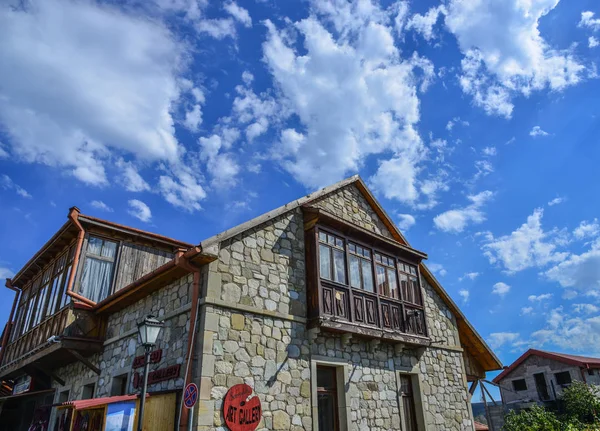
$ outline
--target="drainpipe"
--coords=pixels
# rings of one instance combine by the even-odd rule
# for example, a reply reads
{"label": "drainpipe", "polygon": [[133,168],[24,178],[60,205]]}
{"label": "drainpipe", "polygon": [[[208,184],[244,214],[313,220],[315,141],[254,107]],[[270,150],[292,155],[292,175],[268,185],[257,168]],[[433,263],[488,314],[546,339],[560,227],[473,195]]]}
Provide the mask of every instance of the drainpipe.
{"label": "drainpipe", "polygon": [[77,271],[82,248],[85,235],[85,231],[78,219],[80,211],[76,206],[70,208],[68,217],[79,230],[75,252],[70,275],[67,286],[66,294],[77,300],[89,305],[94,306],[95,302],[78,294],[73,291],[75,276]]}
{"label": "drainpipe", "polygon": [[[188,333],[186,368],[184,384],[184,389],[192,379],[192,371],[191,366],[193,349],[196,333],[198,310],[198,305],[200,293],[200,268],[189,261],[189,258],[196,255],[202,251],[201,246],[197,246],[190,249],[185,252],[180,249],[176,254],[175,259],[176,265],[184,269],[193,273],[192,294],[190,317],[190,329]],[[183,395],[180,403],[178,425],[180,429],[191,429],[191,427],[187,427],[189,421],[193,421],[193,417],[189,417],[189,413],[188,409],[183,409]]]}
{"label": "drainpipe", "polygon": [[0,364],[1,364],[9,338],[11,332],[13,328],[13,320],[14,314],[18,300],[20,291],[18,288],[13,286],[10,278],[7,278],[5,286],[15,292],[15,295],[7,324],[5,328],[4,336],[3,337],[0,352]]}

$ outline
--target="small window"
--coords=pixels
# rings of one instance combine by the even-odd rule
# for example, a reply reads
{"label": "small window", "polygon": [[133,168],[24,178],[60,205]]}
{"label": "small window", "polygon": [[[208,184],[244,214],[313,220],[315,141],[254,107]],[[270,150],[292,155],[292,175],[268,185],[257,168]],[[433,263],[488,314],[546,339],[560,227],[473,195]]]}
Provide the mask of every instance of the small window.
{"label": "small window", "polygon": [[393,258],[377,253],[375,253],[377,283],[378,293],[395,299],[399,299],[399,294],[395,262]]}
{"label": "small window", "polygon": [[69,390],[67,390],[59,393],[58,403],[63,403],[67,401],[69,401]]}
{"label": "small window", "polygon": [[520,379],[518,380],[513,380],[512,383],[513,389],[516,391],[523,391],[527,390],[527,385],[525,379]]}
{"label": "small window", "polygon": [[92,384],[84,385],[83,387],[82,394],[82,398],[80,399],[90,399],[94,397],[95,384],[93,382]]}
{"label": "small window", "polygon": [[106,298],[110,293],[114,262],[116,257],[117,243],[97,237],[90,236],[88,240],[85,263],[81,280],[80,291],[81,295],[95,302],[98,302]]}
{"label": "small window", "polygon": [[112,381],[111,392],[111,396],[127,395],[127,385],[128,375],[124,374],[119,376],[114,377]]}
{"label": "small window", "polygon": [[570,373],[567,371],[563,372],[555,373],[555,375],[556,381],[558,385],[567,385],[571,383],[572,381]]}
{"label": "small window", "polygon": [[588,369],[587,371],[589,376],[593,376],[594,374],[594,370],[592,369]]}
{"label": "small window", "polygon": [[417,275],[417,271],[416,266],[398,262],[398,266],[402,296],[403,300],[414,304],[423,305],[420,287]]}
{"label": "small window", "polygon": [[322,278],[344,284],[346,283],[346,275],[344,245],[344,241],[340,238],[322,231],[320,231],[319,236],[320,275]]}
{"label": "small window", "polygon": [[371,256],[371,251],[361,246],[349,242],[350,283],[351,287],[362,289],[370,292],[374,292],[374,286]]}

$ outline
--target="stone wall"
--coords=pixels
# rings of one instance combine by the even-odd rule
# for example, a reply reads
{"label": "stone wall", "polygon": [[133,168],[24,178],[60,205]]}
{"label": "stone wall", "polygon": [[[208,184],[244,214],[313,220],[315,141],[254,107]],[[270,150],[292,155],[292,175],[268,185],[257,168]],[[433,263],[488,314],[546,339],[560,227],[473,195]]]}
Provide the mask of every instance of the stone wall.
{"label": "stone wall", "polygon": [[263,418],[257,429],[282,430],[311,430],[309,347],[304,324],[250,313],[242,313],[211,306],[206,306],[204,317],[204,334],[199,407],[197,422],[199,431],[208,431],[224,425],[222,410],[223,400],[228,388],[236,384],[245,383],[252,387],[262,402]]}
{"label": "stone wall", "polygon": [[246,305],[262,310],[284,314],[306,315],[305,264],[303,218],[301,210],[297,209],[220,243],[219,260],[210,264],[210,280],[207,296],[219,298],[229,303]]}
{"label": "stone wall", "polygon": [[88,358],[90,362],[100,369],[102,374],[98,375],[79,361],[56,370],[55,374],[65,381],[64,387],[54,381],[53,386],[57,389],[56,398],[61,391],[69,390],[69,400],[81,399],[83,385],[95,383],[95,397],[111,396],[112,378],[128,373],[127,393],[134,392],[132,380],[132,364],[135,357],[143,354],[143,348],[138,341],[137,323],[150,313],[164,320],[165,325],[160,334],[156,349],[163,349],[161,363],[151,365],[150,370],[181,364],[182,368],[178,379],[160,382],[148,387],[149,391],[171,390],[184,387],[185,359],[189,326],[190,295],[193,276],[188,275],[112,315],[108,318],[106,340],[103,347],[103,351]]}
{"label": "stone wall", "polygon": [[341,218],[346,221],[361,227],[377,234],[393,239],[393,237],[385,225],[373,210],[365,198],[355,185],[349,185],[310,203],[310,206],[321,208],[326,211]]}
{"label": "stone wall", "polygon": [[426,278],[421,275],[421,284],[424,294],[425,311],[427,322],[427,328],[429,332],[429,336],[435,344],[441,344],[449,346],[460,346],[459,334],[456,319],[455,317],[435,290],[427,282]]}
{"label": "stone wall", "polygon": [[[557,384],[555,374],[559,372],[568,371],[573,381],[582,381],[582,375],[579,367],[535,355],[531,355],[522,363],[518,366],[500,382],[501,389],[503,400],[507,403],[522,400],[532,400],[539,401],[539,397],[535,383],[534,374],[543,373],[545,378],[550,399],[554,399],[553,384],[557,397],[563,392],[561,386]],[[513,388],[512,381],[525,378],[527,390],[515,392]]]}

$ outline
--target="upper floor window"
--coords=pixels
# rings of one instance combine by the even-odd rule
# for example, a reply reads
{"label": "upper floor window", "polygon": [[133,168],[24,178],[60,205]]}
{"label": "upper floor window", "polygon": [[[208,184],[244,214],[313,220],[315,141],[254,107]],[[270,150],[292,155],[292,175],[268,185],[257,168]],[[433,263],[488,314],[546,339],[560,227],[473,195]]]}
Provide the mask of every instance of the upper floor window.
{"label": "upper floor window", "polygon": [[422,305],[422,298],[417,276],[417,270],[416,266],[398,262],[398,267],[400,274],[400,282],[402,289],[402,296],[405,301],[420,305]]}
{"label": "upper floor window", "polygon": [[377,253],[375,253],[376,266],[377,282],[378,293],[385,296],[388,296],[395,299],[400,299],[400,296],[398,286],[395,261],[393,258]]}
{"label": "upper floor window", "polygon": [[372,267],[371,254],[370,250],[355,244],[349,243],[350,278],[352,287],[359,288],[370,292],[374,291]]}
{"label": "upper floor window", "polygon": [[346,282],[345,257],[344,250],[344,241],[336,236],[320,231],[319,236],[320,273],[322,278],[345,284]]}
{"label": "upper floor window", "polygon": [[107,297],[110,293],[111,284],[117,248],[117,243],[99,237],[89,236],[87,247],[85,254],[85,260],[80,285],[80,294],[96,303]]}

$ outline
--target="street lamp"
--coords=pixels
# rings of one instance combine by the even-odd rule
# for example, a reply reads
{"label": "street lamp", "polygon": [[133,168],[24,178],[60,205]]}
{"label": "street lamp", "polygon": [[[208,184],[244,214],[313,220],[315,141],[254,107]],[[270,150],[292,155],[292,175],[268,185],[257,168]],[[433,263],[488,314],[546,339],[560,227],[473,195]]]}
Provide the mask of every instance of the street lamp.
{"label": "street lamp", "polygon": [[140,401],[140,406],[138,418],[138,431],[142,431],[144,407],[147,389],[148,378],[150,358],[150,354],[151,350],[155,345],[160,331],[164,325],[161,321],[157,320],[154,316],[148,315],[142,322],[138,323],[138,329],[141,343],[144,347],[145,351],[144,362],[144,373],[142,389]]}

